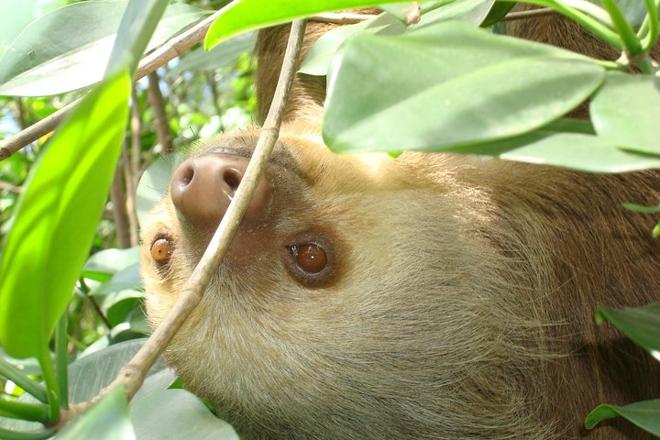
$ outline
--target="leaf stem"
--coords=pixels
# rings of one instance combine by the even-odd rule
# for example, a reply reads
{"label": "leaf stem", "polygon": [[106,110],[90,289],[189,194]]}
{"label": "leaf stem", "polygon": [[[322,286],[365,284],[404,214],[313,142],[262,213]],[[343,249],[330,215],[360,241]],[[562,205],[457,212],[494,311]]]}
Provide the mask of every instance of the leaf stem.
{"label": "leaf stem", "polygon": [[40,364],[44,381],[46,385],[48,396],[48,406],[49,410],[48,419],[49,424],[53,424],[57,422],[59,418],[60,403],[59,398],[59,384],[54,371],[53,366],[48,347],[44,346],[39,356],[38,360]]}
{"label": "leaf stem", "polygon": [[60,404],[62,408],[67,409],[68,407],[68,366],[67,335],[68,313],[65,311],[58,322],[55,332],[56,367],[57,371],[58,385],[60,393]]}
{"label": "leaf stem", "polygon": [[623,42],[624,48],[627,53],[632,56],[638,55],[644,51],[640,40],[628,22],[620,9],[614,0],[602,0],[604,5],[610,16],[615,29]]}
{"label": "leaf stem", "polygon": [[654,47],[658,37],[658,20],[659,22],[658,9],[660,0],[644,0],[647,9],[647,13],[641,26],[637,34],[638,38],[642,39],[642,44],[644,51],[648,52]]}
{"label": "leaf stem", "polygon": [[40,422],[44,424],[50,423],[49,414],[49,406],[41,403],[28,403],[4,399],[0,399],[0,415],[7,417],[31,421]]}
{"label": "leaf stem", "polygon": [[13,382],[28,393],[36,398],[43,403],[47,403],[48,401],[47,393],[45,388],[42,384],[30,379],[21,371],[16,367],[0,356],[0,376],[12,381]]}
{"label": "leaf stem", "polygon": [[[595,12],[601,10],[595,5],[589,8],[589,14],[582,9],[576,9],[556,0],[522,0],[523,3],[532,4],[550,8],[576,22],[613,47],[619,50],[624,50],[624,46],[620,36],[609,27],[609,23],[603,23],[603,19],[602,14]],[[516,1],[514,0],[502,0],[505,1]],[[577,0],[572,0],[573,4]]]}

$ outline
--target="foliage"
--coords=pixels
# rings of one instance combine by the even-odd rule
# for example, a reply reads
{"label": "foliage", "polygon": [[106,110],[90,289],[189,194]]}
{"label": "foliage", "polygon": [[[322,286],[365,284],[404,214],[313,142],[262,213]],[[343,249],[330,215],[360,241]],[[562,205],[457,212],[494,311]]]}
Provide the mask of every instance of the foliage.
{"label": "foliage", "polygon": [[[212,0],[170,4],[163,0],[58,1],[22,3],[12,11],[15,23],[0,11],[0,139],[17,132],[84,95],[82,103],[53,136],[45,136],[0,164],[0,345],[0,383],[8,397],[0,399],[0,438],[47,438],[54,434],[50,427],[68,403],[89,400],[113,379],[150,331],[144,316],[135,237],[123,244],[120,218],[139,220],[162,195],[176,157],[159,158],[163,152],[180,151],[197,138],[249,124],[255,117],[252,50],[256,34],[243,32],[322,12],[373,5],[365,0],[264,1],[235,0],[210,27],[202,48],[200,44],[135,85],[130,104],[135,111],[127,129],[131,76],[142,54],[166,42],[226,3]],[[324,141],[336,152],[420,150],[484,155],[593,172],[619,172],[660,167],[660,148],[654,124],[660,117],[657,65],[647,56],[658,35],[658,2],[618,0],[567,3],[553,0],[527,0],[533,4],[551,8],[576,21],[624,54],[617,62],[596,60],[559,49],[494,34],[489,27],[499,23],[514,3],[500,0],[445,0],[421,2],[421,19],[415,23],[405,21],[411,4],[382,0],[384,13],[370,20],[326,33],[309,52],[300,72],[328,77],[329,93],[324,128]],[[210,413],[204,404],[185,390],[172,389],[174,374],[158,364],[129,406],[121,390],[116,390],[59,433],[57,438],[183,438],[185,426],[195,426],[194,438],[238,438],[231,427]],[[596,320],[609,322],[657,358],[660,348],[659,305],[631,309],[598,308]],[[660,400],[617,405],[600,405],[584,421],[589,430],[604,419],[620,416],[660,436],[657,420]],[[580,122],[564,118],[570,111],[590,100],[591,122]],[[624,207],[645,216],[658,214],[658,207],[631,204]],[[153,80],[166,98],[160,110],[152,103]],[[168,147],[159,126],[176,139]],[[107,196],[114,173],[115,182],[110,203]],[[160,121],[157,110],[165,112],[166,120]]]}

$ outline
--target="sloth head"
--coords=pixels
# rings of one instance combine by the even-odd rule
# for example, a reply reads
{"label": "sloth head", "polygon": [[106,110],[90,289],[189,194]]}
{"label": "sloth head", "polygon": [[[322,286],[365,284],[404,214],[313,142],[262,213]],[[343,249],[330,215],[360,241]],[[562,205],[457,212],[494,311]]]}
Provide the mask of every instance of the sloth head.
{"label": "sloth head", "polygon": [[[172,342],[165,356],[190,389],[211,402],[219,412],[250,438],[391,438],[410,434],[441,433],[452,439],[482,430],[503,434],[540,429],[520,411],[527,402],[516,374],[529,357],[520,342],[529,336],[529,323],[515,313],[524,307],[504,288],[496,254],[477,230],[487,220],[479,191],[458,184],[454,176],[457,165],[449,159],[430,168],[422,156],[342,156],[333,154],[303,128],[288,125],[283,130],[268,167],[227,254],[214,275],[201,302]],[[152,213],[142,232],[142,271],[148,296],[147,309],[151,322],[156,326],[172,307],[229,204],[241,180],[257,138],[257,130],[225,135],[200,146],[174,171],[169,192]]]}

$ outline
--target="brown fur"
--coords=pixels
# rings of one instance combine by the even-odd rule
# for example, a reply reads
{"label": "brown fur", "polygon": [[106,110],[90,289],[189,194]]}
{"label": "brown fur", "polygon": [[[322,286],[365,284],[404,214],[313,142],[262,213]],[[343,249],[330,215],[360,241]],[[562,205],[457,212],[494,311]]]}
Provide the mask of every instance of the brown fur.
{"label": "brown fur", "polygon": [[[621,202],[659,203],[660,183],[657,171],[604,177],[549,168],[456,155],[407,153],[394,160],[384,155],[338,156],[325,149],[318,135],[318,117],[325,91],[318,79],[298,77],[268,178],[274,189],[273,200],[263,223],[248,230],[241,228],[199,307],[192,314],[168,350],[167,358],[190,388],[208,400],[249,439],[560,439],[586,436],[581,424],[586,413],[600,402],[623,403],[660,397],[660,372],[655,361],[611,329],[594,325],[593,316],[596,305],[635,306],[660,299],[658,242],[649,237],[654,219],[622,210]],[[183,233],[170,199],[165,197],[144,229],[143,272],[148,294],[147,310],[154,324],[162,321],[200,256],[204,243],[199,236]],[[310,231],[332,242],[341,263],[332,286],[307,290],[287,275],[282,260],[284,246],[301,231]],[[263,110],[281,58],[285,36],[279,28],[263,31],[260,37],[258,86]],[[160,275],[149,259],[149,244],[158,233],[168,233],[177,244],[169,270]],[[255,143],[256,130],[224,136],[197,149],[200,155],[219,146],[247,155]],[[615,420],[587,435],[588,439],[643,439],[641,431]],[[328,29],[327,25],[311,25],[306,46]]]}

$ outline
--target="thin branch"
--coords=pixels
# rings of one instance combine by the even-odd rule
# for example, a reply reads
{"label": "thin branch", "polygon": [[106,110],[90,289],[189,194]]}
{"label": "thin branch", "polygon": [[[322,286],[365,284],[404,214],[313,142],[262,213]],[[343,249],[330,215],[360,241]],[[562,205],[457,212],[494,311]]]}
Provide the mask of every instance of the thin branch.
{"label": "thin branch", "polygon": [[[174,37],[142,58],[136,73],[136,79],[140,79],[164,65],[171,60],[181,55],[203,40],[205,34],[212,22],[218,17],[223,10],[219,10],[189,29]],[[18,133],[0,142],[0,162],[22,148],[54,130],[58,126],[68,113],[74,109],[82,98],[72,102],[50,115]]]}
{"label": "thin branch", "polygon": [[[162,154],[170,154],[173,150],[169,124],[165,108],[165,103],[160,86],[160,78],[156,70],[148,75],[148,88],[147,92],[149,101],[154,113],[154,121],[157,139],[162,148]],[[138,168],[135,175],[137,176]]]}
{"label": "thin branch", "polygon": [[353,24],[362,22],[373,18],[378,15],[372,14],[348,13],[333,13],[323,13],[314,15],[308,18],[309,21],[328,23],[343,25],[348,24]]}
{"label": "thin branch", "polygon": [[70,411],[62,413],[63,419],[69,419],[83,411],[115,387],[124,385],[128,399],[132,398],[141,385],[148,370],[155,362],[189,315],[200,302],[211,278],[228,249],[269,159],[278,136],[287,96],[295,74],[295,68],[304,36],[305,22],[298,20],[293,22],[280,74],[270,109],[261,131],[253,154],[235,196],[222,219],[208,246],[172,309],[164,320],[126,366],[122,368],[114,381],[93,399],[75,406]]}
{"label": "thin branch", "polygon": [[530,18],[534,18],[556,14],[556,11],[549,8],[540,8],[538,9],[534,9],[522,11],[512,12],[508,13],[501,21],[512,21],[526,19]]}
{"label": "thin branch", "polygon": [[112,204],[112,210],[116,233],[118,247],[123,249],[130,247],[130,235],[128,215],[126,207],[126,195],[124,187],[123,172],[123,162],[120,160],[116,169],[111,188],[110,196]]}
{"label": "thin branch", "polygon": [[[136,187],[135,180],[129,158],[129,151],[125,142],[122,149],[122,158],[125,186],[126,190],[125,195],[126,208],[129,224],[129,230],[130,246],[137,246],[139,240],[138,225],[135,196],[136,192]],[[132,113],[137,113],[138,119],[137,124],[135,120],[134,115],[131,118],[131,130],[132,134],[131,139],[133,144],[137,140],[139,143],[139,136],[134,135],[135,131],[139,129],[139,112],[132,111]],[[134,128],[134,127],[136,123],[138,127]]]}

